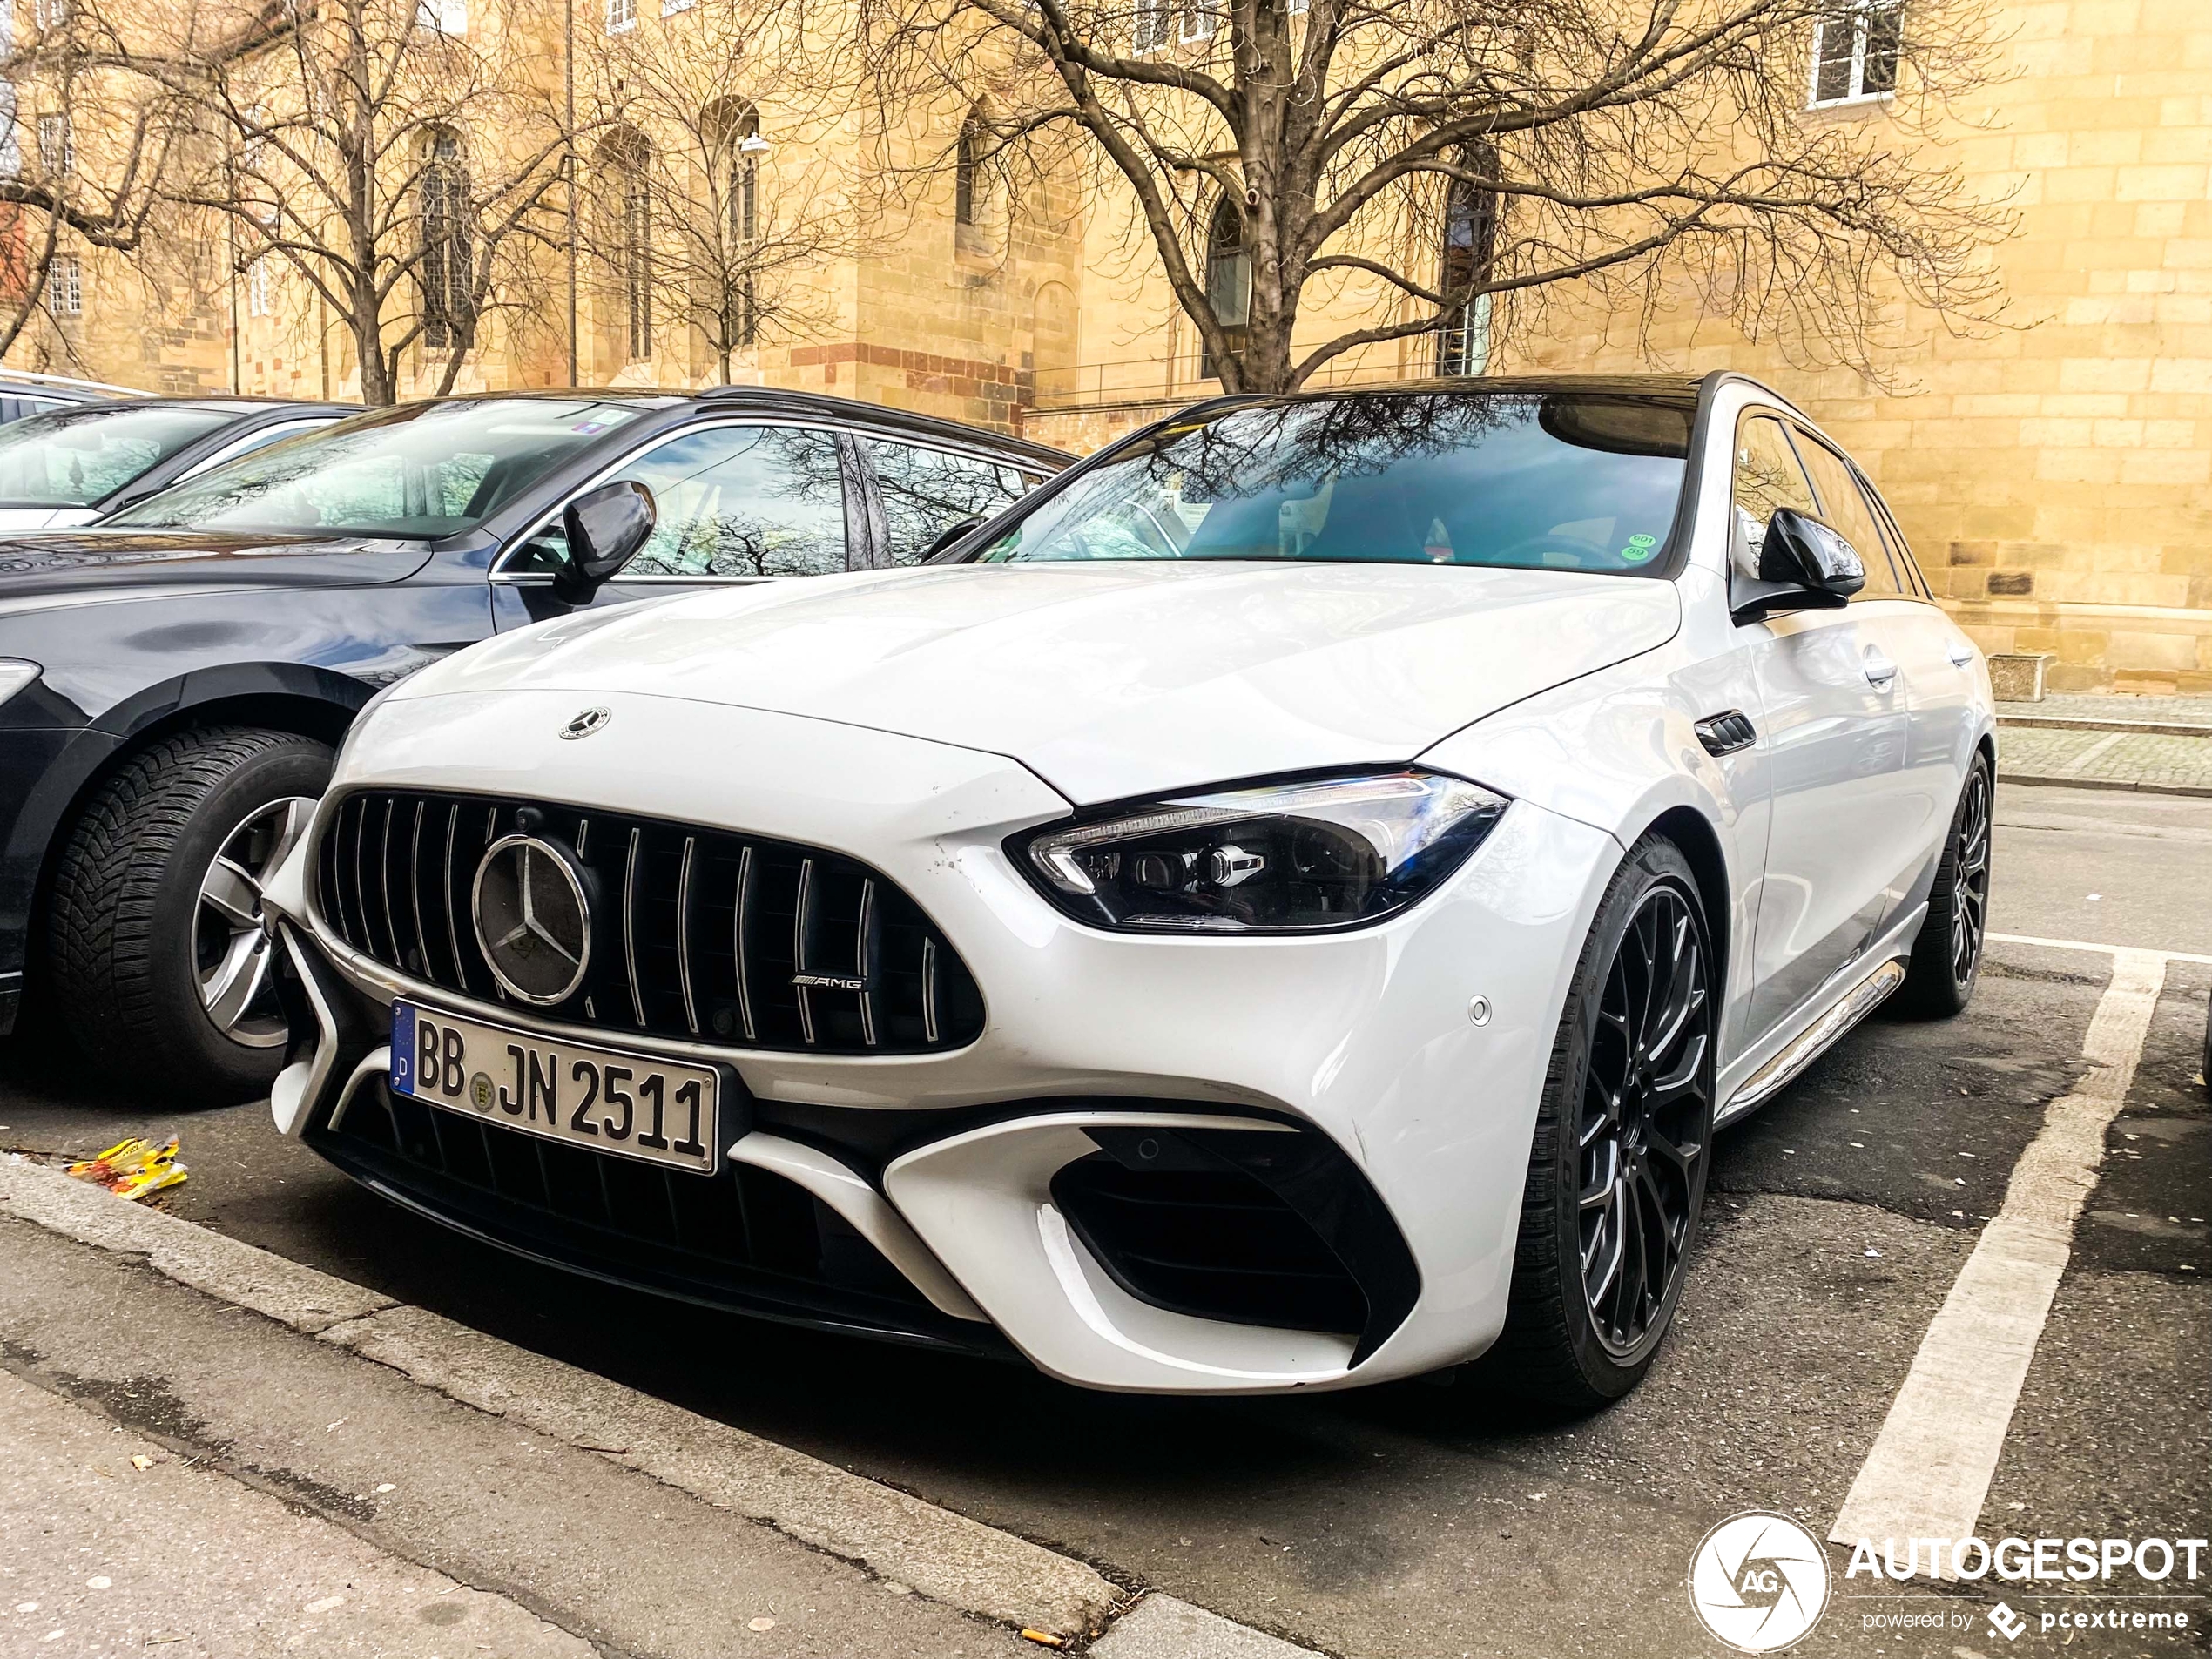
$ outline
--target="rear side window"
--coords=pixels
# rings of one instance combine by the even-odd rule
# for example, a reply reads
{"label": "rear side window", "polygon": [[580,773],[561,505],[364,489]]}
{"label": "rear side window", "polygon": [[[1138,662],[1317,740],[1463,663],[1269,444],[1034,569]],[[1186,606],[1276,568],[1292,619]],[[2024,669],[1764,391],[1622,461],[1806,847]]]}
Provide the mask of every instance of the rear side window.
{"label": "rear side window", "polygon": [[1865,569],[1865,584],[1855,599],[1916,597],[1897,577],[1875,519],[1845,462],[1822,443],[1800,432],[1799,447],[1819,496],[1822,519],[1848,539],[1859,554]]}
{"label": "rear side window", "polygon": [[1024,494],[1025,480],[1017,470],[978,458],[871,436],[855,440],[876,480],[887,532],[889,562],[900,566],[919,563],[947,529],[967,520],[993,517]]}

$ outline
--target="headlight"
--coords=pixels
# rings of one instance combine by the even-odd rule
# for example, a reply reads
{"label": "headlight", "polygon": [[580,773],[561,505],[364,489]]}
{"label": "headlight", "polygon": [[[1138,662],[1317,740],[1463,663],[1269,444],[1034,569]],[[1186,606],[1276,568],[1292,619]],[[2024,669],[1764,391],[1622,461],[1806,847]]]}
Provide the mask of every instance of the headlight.
{"label": "headlight", "polygon": [[37,679],[43,671],[39,664],[19,659],[0,658],[0,705],[3,705]]}
{"label": "headlight", "polygon": [[1080,921],[1121,929],[1215,933],[1285,933],[1339,929],[1376,921],[1415,902],[1459,866],[1487,834],[1508,804],[1507,798],[1457,777],[1408,769],[1381,773],[1296,781],[1173,799],[1090,822],[1048,826],[1012,840],[1008,849],[1050,900]]}

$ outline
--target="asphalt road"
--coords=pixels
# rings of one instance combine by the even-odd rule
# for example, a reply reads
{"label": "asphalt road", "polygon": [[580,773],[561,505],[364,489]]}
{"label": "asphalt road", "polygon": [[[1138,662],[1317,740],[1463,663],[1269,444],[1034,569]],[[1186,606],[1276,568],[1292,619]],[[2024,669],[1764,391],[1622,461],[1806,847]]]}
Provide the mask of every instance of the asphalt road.
{"label": "asphalt road", "polygon": [[[2111,959],[2095,953],[2000,944],[1967,1016],[1933,1025],[1877,1015],[1717,1150],[1709,1224],[1674,1338],[1642,1390],[1593,1420],[1546,1424],[1501,1405],[1473,1379],[1303,1399],[1191,1402],[1084,1394],[1023,1370],[808,1335],[655,1303],[511,1261],[387,1208],[271,1130],[263,1106],[188,1113],[103,1092],[74,1061],[28,1041],[0,1045],[0,1145],[51,1153],[90,1151],[127,1133],[180,1133],[192,1179],[172,1197],[177,1213],[829,1460],[1313,1648],[1352,1656],[1718,1653],[1691,1619],[1682,1581],[1696,1542],[1716,1521],[1747,1507],[1793,1513],[1824,1534],[1938,1310],[2053,1099],[2073,1088]],[[2034,1359],[1979,1524],[1983,1534],[2206,1536],[2212,1524],[2212,1118],[2197,1072],[2212,966],[2175,961]],[[2010,786],[1999,791],[1994,927],[2003,933],[2212,955],[2212,800]],[[1998,1592],[1849,1581],[1836,1554],[1838,1602],[1806,1643],[1812,1651],[1971,1655],[2055,1649],[2060,1638],[2037,1631],[2007,1647],[1983,1621]],[[1927,1639],[1869,1630],[1870,1609],[1965,1608],[1972,1628]],[[2069,1655],[2199,1649],[2204,1638],[2074,1634]],[[2188,1602],[2201,1632],[2212,1597]]]}

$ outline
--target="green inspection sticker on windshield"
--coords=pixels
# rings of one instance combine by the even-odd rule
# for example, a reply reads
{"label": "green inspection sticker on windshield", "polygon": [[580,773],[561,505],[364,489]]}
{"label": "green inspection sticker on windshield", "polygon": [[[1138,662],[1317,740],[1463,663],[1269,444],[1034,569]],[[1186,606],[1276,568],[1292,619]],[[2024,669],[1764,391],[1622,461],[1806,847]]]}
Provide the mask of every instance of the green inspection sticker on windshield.
{"label": "green inspection sticker on windshield", "polygon": [[1657,539],[1651,535],[1640,533],[1629,537],[1627,544],[1621,550],[1618,556],[1629,563],[1642,563],[1649,560],[1655,555]]}

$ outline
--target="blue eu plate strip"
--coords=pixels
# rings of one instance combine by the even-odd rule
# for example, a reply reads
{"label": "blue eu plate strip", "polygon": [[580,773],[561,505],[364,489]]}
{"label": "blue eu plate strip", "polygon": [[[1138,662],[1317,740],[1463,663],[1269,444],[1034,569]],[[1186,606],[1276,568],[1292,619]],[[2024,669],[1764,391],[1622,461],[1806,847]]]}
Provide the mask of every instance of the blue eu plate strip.
{"label": "blue eu plate strip", "polygon": [[390,1086],[397,1093],[412,1096],[416,1035],[416,1010],[403,1001],[393,1003]]}

